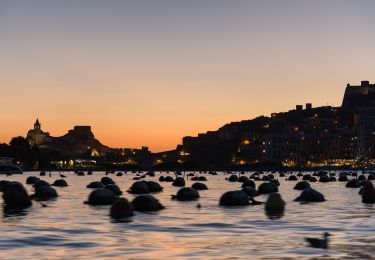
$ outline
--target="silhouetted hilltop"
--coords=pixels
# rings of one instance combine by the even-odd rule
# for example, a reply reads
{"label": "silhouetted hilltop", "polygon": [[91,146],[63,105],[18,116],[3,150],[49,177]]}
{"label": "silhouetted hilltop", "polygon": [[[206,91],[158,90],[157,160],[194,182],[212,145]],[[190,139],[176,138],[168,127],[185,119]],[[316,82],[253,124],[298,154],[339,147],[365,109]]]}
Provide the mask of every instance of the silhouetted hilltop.
{"label": "silhouetted hilltop", "polygon": [[262,116],[249,120],[228,123],[216,131],[212,131],[193,137],[184,137],[181,149],[187,155],[184,160],[196,162],[211,167],[227,167],[233,165],[253,165],[266,164],[292,166],[312,166],[330,162],[338,164],[345,162],[350,163],[350,160],[367,160],[375,157],[375,153],[372,148],[375,143],[375,139],[373,133],[375,129],[375,84],[371,84],[367,81],[363,81],[360,86],[347,86],[344,97],[342,107],[336,107],[326,106],[313,108],[311,103],[307,103],[305,108],[301,105],[297,105],[295,109],[280,113],[273,113],[270,117]]}
{"label": "silhouetted hilltop", "polygon": [[49,135],[49,133],[44,132],[41,130],[41,126],[38,119],[34,125],[34,129],[29,131],[27,138],[31,146],[32,145],[36,145],[40,149],[45,151],[49,153],[53,152],[60,157],[76,158],[88,153],[94,156],[101,156],[112,149],[102,144],[95,138],[90,126],[76,126],[66,134],[60,137],[53,137]]}
{"label": "silhouetted hilltop", "polygon": [[83,154],[88,153],[98,156],[107,152],[111,150],[109,147],[103,145],[95,138],[90,126],[75,126],[73,130],[71,130],[65,135],[61,137],[53,138],[51,142],[45,144],[44,147],[46,146],[48,149],[55,150],[61,153],[61,155],[73,157],[78,155],[79,157]]}
{"label": "silhouetted hilltop", "polygon": [[[317,167],[332,166],[375,165],[375,99],[375,84],[371,84],[367,81],[362,81],[360,86],[347,86],[341,107],[324,106],[313,108],[312,104],[298,105],[293,109],[287,112],[273,113],[269,116],[260,116],[250,120],[245,120],[226,124],[215,131],[210,131],[193,136],[184,137],[181,144],[175,150],[156,153],[151,153],[146,146],[141,149],[123,148],[113,149],[103,145],[95,138],[89,126],[77,126],[62,137],[52,137],[47,133],[42,131],[38,119],[33,129],[28,132],[27,138],[31,146],[35,145],[43,151],[48,151],[51,159],[62,158],[68,158],[79,159],[79,167],[84,167],[82,159],[87,159],[86,163],[93,167],[98,163],[105,163],[106,167],[110,164],[117,168],[126,167],[155,167],[155,169],[188,168],[224,168],[261,166],[286,167],[302,166]],[[66,167],[67,162],[58,161],[57,167]]]}

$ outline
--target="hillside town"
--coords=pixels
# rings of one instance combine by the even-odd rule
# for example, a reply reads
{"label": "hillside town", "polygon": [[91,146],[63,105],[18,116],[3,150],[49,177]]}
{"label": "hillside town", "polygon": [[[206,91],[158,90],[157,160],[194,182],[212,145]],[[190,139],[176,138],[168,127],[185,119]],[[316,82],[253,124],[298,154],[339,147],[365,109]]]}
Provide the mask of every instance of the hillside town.
{"label": "hillside town", "polygon": [[269,116],[261,116],[254,119],[230,123],[220,128],[216,131],[209,131],[194,137],[190,136],[184,137],[181,144],[177,145],[176,149],[169,151],[154,153],[145,146],[138,149],[128,148],[111,148],[102,144],[94,135],[90,126],[76,126],[65,135],[60,137],[53,137],[47,132],[43,131],[40,121],[36,120],[33,129],[29,130],[26,137],[16,137],[9,144],[0,144],[0,156],[7,162],[12,158],[26,169],[77,169],[81,168],[100,169],[227,169],[274,167],[370,167],[375,164],[375,152],[373,148],[375,143],[375,84],[371,84],[367,81],[362,81],[360,85],[347,85],[341,107],[324,106],[314,108],[312,104],[298,105],[293,109],[287,112],[273,113]]}

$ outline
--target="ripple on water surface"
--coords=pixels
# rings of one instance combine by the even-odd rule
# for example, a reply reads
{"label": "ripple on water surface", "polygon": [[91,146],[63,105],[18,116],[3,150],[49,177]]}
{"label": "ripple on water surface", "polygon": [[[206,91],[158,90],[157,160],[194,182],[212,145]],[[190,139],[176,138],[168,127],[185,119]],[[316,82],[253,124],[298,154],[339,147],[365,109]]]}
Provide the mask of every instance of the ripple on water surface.
{"label": "ripple on water surface", "polygon": [[[206,183],[210,190],[200,191],[200,200],[191,202],[181,202],[170,199],[180,189],[165,182],[160,183],[164,188],[163,192],[153,194],[167,208],[156,213],[138,213],[122,221],[112,221],[108,215],[110,206],[90,206],[83,203],[91,191],[85,186],[92,181],[99,181],[105,172],[95,172],[92,176],[79,177],[71,173],[65,173],[69,186],[62,188],[56,187],[59,197],[53,201],[35,202],[31,208],[19,212],[3,211],[1,222],[0,259],[150,259],[181,258],[198,259],[205,258],[216,259],[239,258],[246,259],[258,257],[271,259],[284,257],[289,258],[327,257],[336,258],[365,258],[374,257],[375,225],[374,217],[375,205],[363,205],[357,189],[346,189],[344,183],[337,182],[327,183],[311,183],[312,187],[325,195],[327,201],[322,203],[302,204],[293,200],[302,192],[293,190],[295,183],[279,178],[281,184],[279,190],[287,204],[284,214],[272,219],[264,213],[264,205],[237,207],[222,207],[218,205],[220,196],[226,191],[240,189],[241,183],[231,183],[225,180],[224,172],[216,176],[208,175]],[[303,237],[319,237],[327,231],[333,234],[329,250],[316,249],[307,247]],[[136,196],[126,193],[132,183],[132,173],[121,176],[111,176],[124,193],[123,196],[131,200]],[[26,178],[36,173],[26,173],[18,176],[2,177],[25,183]],[[53,172],[51,177],[46,176],[41,178],[51,183],[60,178],[58,173]],[[267,195],[260,195],[256,200],[263,201],[267,200]],[[155,177],[147,177],[156,182],[161,174],[157,173]],[[33,193],[31,185],[25,185],[29,193]],[[188,179],[185,186],[190,186],[193,182]],[[197,203],[201,203],[201,208],[196,207]],[[257,187],[262,182],[256,182]]]}

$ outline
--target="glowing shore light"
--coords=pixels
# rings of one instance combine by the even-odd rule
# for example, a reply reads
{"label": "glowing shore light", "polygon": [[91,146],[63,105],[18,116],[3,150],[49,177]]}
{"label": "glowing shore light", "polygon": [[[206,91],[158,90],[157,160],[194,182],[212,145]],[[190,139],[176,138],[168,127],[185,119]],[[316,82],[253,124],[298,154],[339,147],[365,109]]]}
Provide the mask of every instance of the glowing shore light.
{"label": "glowing shore light", "polygon": [[95,157],[100,156],[99,152],[95,149],[92,149],[91,154],[92,157]]}
{"label": "glowing shore light", "polygon": [[129,159],[125,161],[124,164],[133,165],[137,164],[137,162],[131,159]]}
{"label": "glowing shore light", "polygon": [[182,156],[187,156],[191,154],[187,152],[186,152],[183,150],[181,150],[179,154]]}
{"label": "glowing shore light", "polygon": [[163,163],[163,160],[159,159],[158,158],[155,162],[155,164],[159,164]]}
{"label": "glowing shore light", "polygon": [[242,144],[247,145],[249,145],[251,143],[250,140],[245,139],[242,143]]}

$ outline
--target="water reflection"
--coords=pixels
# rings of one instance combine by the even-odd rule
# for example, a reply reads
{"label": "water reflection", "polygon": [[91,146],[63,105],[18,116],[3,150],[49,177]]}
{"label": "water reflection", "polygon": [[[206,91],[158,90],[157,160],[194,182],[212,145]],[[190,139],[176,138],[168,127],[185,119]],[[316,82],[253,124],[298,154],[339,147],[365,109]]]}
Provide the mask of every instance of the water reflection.
{"label": "water reflection", "polygon": [[126,218],[121,218],[115,219],[111,218],[111,222],[114,223],[128,223],[133,222],[133,217],[124,217]]}
{"label": "water reflection", "polygon": [[[228,258],[246,259],[259,257],[266,258],[319,258],[327,255],[333,258],[375,257],[371,241],[375,241],[375,221],[372,217],[375,211],[374,205],[363,204],[357,190],[347,189],[344,183],[337,182],[327,183],[311,183],[312,187],[323,193],[327,202],[302,204],[293,200],[301,193],[292,189],[296,183],[279,178],[280,184],[279,191],[288,206],[284,212],[266,212],[264,205],[252,205],[241,207],[219,207],[219,198],[224,192],[239,189],[242,183],[226,181],[223,172],[216,176],[207,176],[209,190],[201,191],[199,200],[194,202],[181,202],[169,199],[172,194],[176,194],[179,188],[173,186],[169,183],[161,183],[165,191],[154,195],[166,208],[158,213],[143,213],[135,212],[134,216],[116,221],[109,217],[109,206],[91,206],[83,203],[91,191],[85,187],[92,181],[98,181],[106,174],[95,172],[90,176],[80,177],[70,173],[64,173],[69,186],[58,189],[59,197],[54,200],[42,202],[47,208],[35,201],[30,209],[18,211],[9,211],[4,209],[0,225],[2,232],[0,239],[0,259],[118,259],[131,258],[135,259]],[[307,247],[304,237],[319,237],[325,231],[333,232],[335,236],[331,239],[330,250],[312,249]],[[128,190],[133,182],[133,174],[121,176],[111,175],[123,192]],[[10,176],[11,180],[25,182],[26,178],[34,173],[27,173],[20,176]],[[52,177],[40,177],[51,183],[60,177],[58,173],[52,173]],[[268,195],[260,195],[257,200],[266,202]],[[136,195],[123,194],[130,202]],[[156,182],[161,174],[157,173],[155,177],[147,177]],[[25,185],[29,193],[32,194],[32,185]],[[194,181],[187,180],[185,185],[190,187]],[[199,202],[202,208],[196,208]],[[257,187],[262,182],[256,182]]]}
{"label": "water reflection", "polygon": [[10,208],[6,206],[3,206],[3,216],[4,218],[15,217],[26,217],[29,212],[29,210],[27,209],[20,209]]}
{"label": "water reflection", "polygon": [[282,211],[275,211],[265,210],[265,212],[269,219],[273,220],[280,219],[284,216],[284,210]]}

